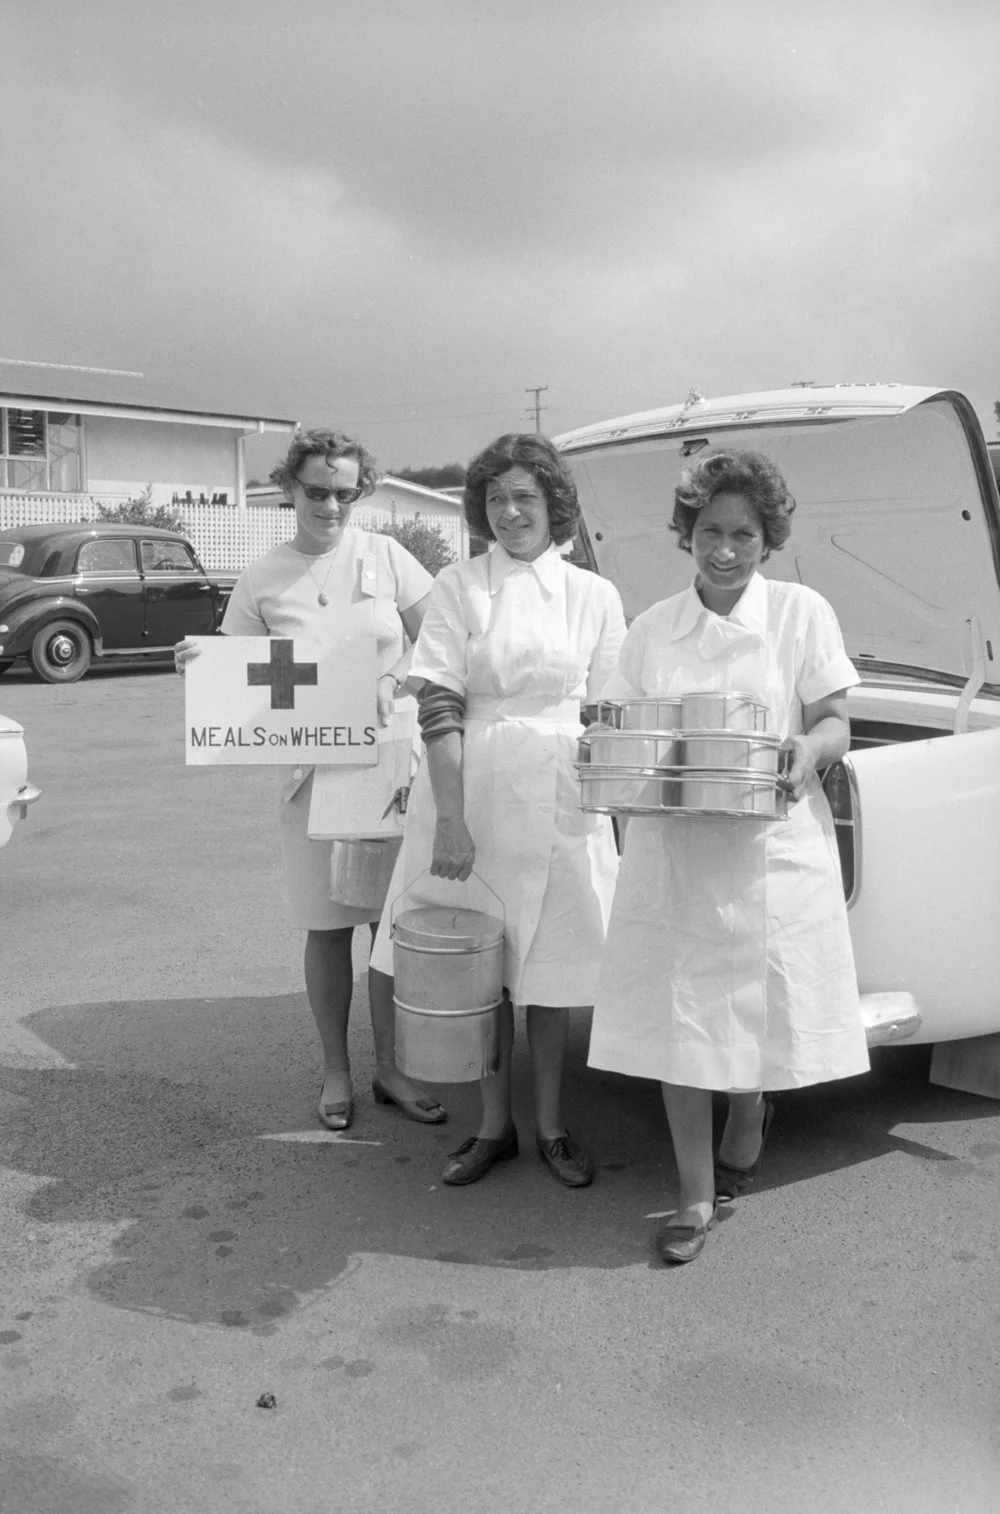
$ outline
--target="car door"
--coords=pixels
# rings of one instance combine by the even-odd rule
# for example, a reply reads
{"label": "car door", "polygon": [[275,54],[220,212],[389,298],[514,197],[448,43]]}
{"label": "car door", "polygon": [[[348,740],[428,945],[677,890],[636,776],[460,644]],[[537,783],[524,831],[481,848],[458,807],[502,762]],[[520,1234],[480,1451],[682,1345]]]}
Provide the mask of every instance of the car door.
{"label": "car door", "polygon": [[992,729],[853,751],[840,766],[847,781],[827,787],[837,824],[859,987],[863,993],[909,992],[923,1021],[914,1040],[934,1042],[995,1033],[1000,1024],[1000,725]]}
{"label": "car door", "polygon": [[74,595],[93,612],[100,626],[105,651],[142,649],[144,617],[142,585],[137,566],[134,540],[127,537],[103,536],[83,542],[78,551],[75,567]]}
{"label": "car door", "polygon": [[140,542],[140,560],[145,590],[145,631],[144,644],[147,648],[172,646],[186,635],[209,634],[213,633],[215,612],[212,586],[185,542],[143,537]]}

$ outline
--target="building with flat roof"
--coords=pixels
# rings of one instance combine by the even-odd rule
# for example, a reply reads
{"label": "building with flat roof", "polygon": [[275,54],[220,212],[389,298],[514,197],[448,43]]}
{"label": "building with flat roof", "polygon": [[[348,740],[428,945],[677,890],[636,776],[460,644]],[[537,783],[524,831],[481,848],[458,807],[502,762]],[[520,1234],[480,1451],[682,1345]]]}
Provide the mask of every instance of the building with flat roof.
{"label": "building with flat roof", "polygon": [[0,494],[46,498],[84,495],[103,503],[135,497],[149,489],[152,504],[217,503],[246,508],[245,436],[273,432],[290,437],[296,426],[294,419],[202,411],[178,404],[157,385],[134,373],[0,359]]}

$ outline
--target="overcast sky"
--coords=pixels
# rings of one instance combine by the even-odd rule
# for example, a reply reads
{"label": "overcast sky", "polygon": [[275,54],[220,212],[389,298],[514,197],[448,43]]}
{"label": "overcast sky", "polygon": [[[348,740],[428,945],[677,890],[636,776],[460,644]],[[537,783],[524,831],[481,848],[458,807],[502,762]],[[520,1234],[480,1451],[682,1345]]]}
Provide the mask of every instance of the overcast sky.
{"label": "overcast sky", "polygon": [[[463,460],[504,429],[530,428],[528,387],[544,384],[542,426],[550,435],[593,420],[683,399],[693,384],[707,395],[814,382],[894,380],[962,388],[992,436],[1000,382],[1000,4],[995,0],[707,0],[271,0],[0,0],[0,357],[142,371],[156,401],[338,425],[359,434],[387,468]],[[258,474],[272,461],[272,443],[249,457]]]}

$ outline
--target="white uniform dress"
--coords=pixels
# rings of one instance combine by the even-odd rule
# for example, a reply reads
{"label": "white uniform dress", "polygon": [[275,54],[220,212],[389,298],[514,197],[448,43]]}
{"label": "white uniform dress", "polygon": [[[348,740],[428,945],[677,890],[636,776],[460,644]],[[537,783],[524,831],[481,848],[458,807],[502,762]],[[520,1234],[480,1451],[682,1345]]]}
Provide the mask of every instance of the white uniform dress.
{"label": "white uniform dress", "polygon": [[[726,1091],[777,1090],[858,1074],[869,1068],[832,817],[820,784],[815,777],[784,823],[701,816],[631,817],[594,1013],[590,1065],[681,1085]],[[770,730],[783,737],[802,732],[802,706],[860,681],[846,654],[834,612],[818,594],[805,586],[754,576],[728,618],[705,609],[694,587],[640,614],[630,628],[607,698],[700,691],[747,691],[767,701]]]}
{"label": "white uniform dress", "polygon": [[[400,614],[425,597],[434,581],[421,564],[394,539],[347,526],[332,552],[310,557],[283,543],[249,565],[237,581],[220,629],[226,634],[244,636],[310,637],[321,641],[335,638],[344,629],[366,628],[376,633],[378,672],[391,669],[403,653],[404,635]],[[280,768],[280,832],[286,901],[291,925],[302,930],[329,930],[377,920],[379,911],[334,904],[329,897],[332,842],[309,839],[307,834],[313,767]],[[320,591],[330,602],[319,604]]]}
{"label": "white uniform dress", "polygon": [[[514,1002],[554,1006],[591,1004],[617,871],[617,856],[609,819],[581,812],[576,767],[580,701],[592,702],[612,671],[625,631],[620,596],[610,583],[569,563],[553,545],[531,563],[521,563],[496,544],[488,555],[446,567],[436,579],[414,656],[411,674],[466,695],[463,753],[465,818],[476,847],[475,871],[503,901],[506,924],[504,982]],[[426,760],[419,770],[410,796],[402,848],[371,959],[374,968],[393,974],[389,915],[422,905],[458,901],[499,917],[501,907],[474,877],[461,884],[429,876],[436,813]]]}

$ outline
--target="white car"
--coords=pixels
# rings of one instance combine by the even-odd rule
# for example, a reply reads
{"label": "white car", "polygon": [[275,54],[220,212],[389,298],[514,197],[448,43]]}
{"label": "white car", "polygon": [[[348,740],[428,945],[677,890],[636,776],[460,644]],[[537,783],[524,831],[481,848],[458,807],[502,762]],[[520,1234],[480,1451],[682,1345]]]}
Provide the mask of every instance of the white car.
{"label": "white car", "polygon": [[[689,585],[693,567],[668,527],[679,470],[703,448],[760,449],[777,463],[797,501],[790,541],[763,566],[765,575],[808,583],[832,603],[863,683],[851,692],[852,752],[826,775],[826,785],[837,825],[852,936],[870,1044],[901,1038],[940,1043],[1000,1033],[1000,503],[986,443],[970,401],[955,391],[883,385],[810,387],[708,400],[693,391],[686,403],[595,424],[556,438],[576,475],[586,529],[580,543],[592,566],[620,588],[628,617]],[[1000,1037],[991,1074],[1000,1097]]]}
{"label": "white car", "polygon": [[6,845],[18,820],[25,818],[29,805],[40,797],[40,791],[27,779],[27,758],[22,726],[10,718],[0,715],[0,847]]}

